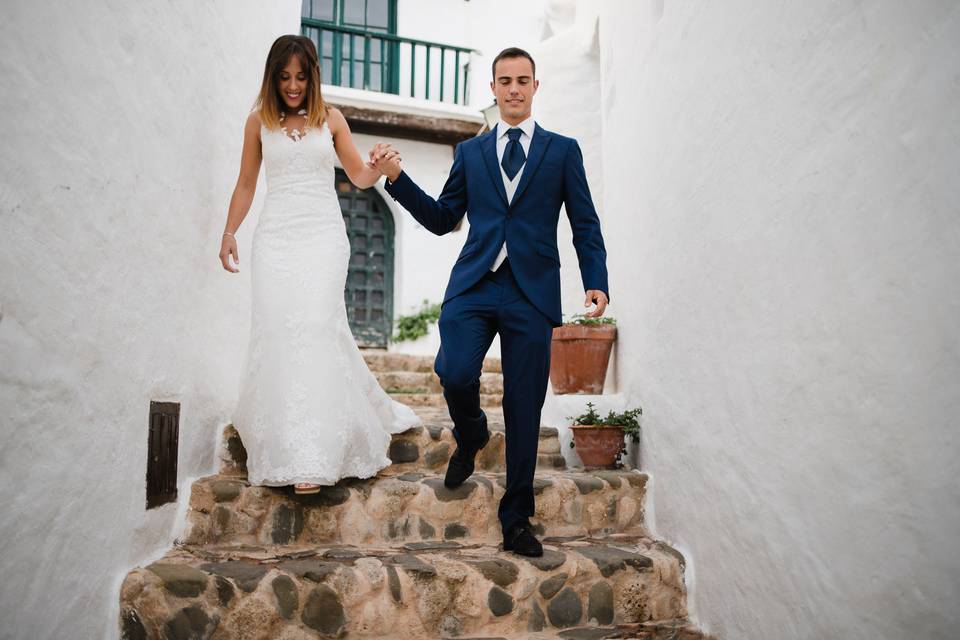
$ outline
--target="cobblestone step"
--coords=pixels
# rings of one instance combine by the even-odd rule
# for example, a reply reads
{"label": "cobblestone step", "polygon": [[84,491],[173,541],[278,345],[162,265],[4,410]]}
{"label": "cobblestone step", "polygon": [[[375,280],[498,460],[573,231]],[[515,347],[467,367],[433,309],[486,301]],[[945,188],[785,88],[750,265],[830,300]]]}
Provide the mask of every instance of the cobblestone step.
{"label": "cobblestone step", "polygon": [[[446,402],[442,393],[414,393],[390,392],[389,395],[397,401],[412,407],[427,407],[446,408]],[[502,394],[484,394],[482,393],[480,397],[480,405],[485,409],[502,407]]]}
{"label": "cobblestone step", "polygon": [[[376,372],[409,371],[433,373],[435,356],[405,354],[378,350],[362,350],[363,357],[371,371]],[[499,358],[484,358],[482,371],[486,373],[502,373],[501,362]]]}
{"label": "cobblestone step", "polygon": [[[659,621],[675,631],[687,615],[683,581],[684,559],[676,550],[643,536],[623,534],[598,538],[546,538],[544,556],[530,559],[501,550],[495,545],[446,543],[369,546],[177,546],[158,561],[128,573],[121,587],[121,627],[124,638],[180,638],[301,640],[322,637],[421,639],[446,637],[561,638],[600,638],[588,627],[598,624],[643,630],[641,624]],[[651,633],[657,625],[645,625]]]}
{"label": "cobblestone step", "polygon": [[[390,469],[395,472],[418,471],[445,471],[447,463],[457,445],[452,432],[452,423],[444,408],[418,408],[417,412],[423,421],[423,425],[414,427],[402,433],[393,435],[387,454],[393,462]],[[505,471],[505,436],[502,410],[487,410],[488,426],[491,432],[490,442],[477,454],[475,465],[478,470],[495,471]],[[231,424],[223,430],[219,474],[246,476],[246,453],[239,435]],[[556,428],[541,426],[538,450],[538,469],[565,469],[565,462],[561,453],[558,433]]]}
{"label": "cobblestone step", "polygon": [[[399,371],[391,371],[389,372],[373,372],[383,389],[390,393],[427,393],[431,394],[442,393],[442,388],[439,377],[433,372]],[[486,395],[503,394],[503,378],[501,373],[483,373],[480,380],[482,394]]]}
{"label": "cobblestone step", "polygon": [[[704,634],[686,619],[678,619],[666,621],[654,621],[634,624],[585,626],[567,629],[550,633],[537,633],[520,636],[526,640],[593,640],[616,639],[649,640],[716,640]],[[462,638],[456,640],[471,640]],[[507,637],[499,640],[509,640]]]}
{"label": "cobblestone step", "polygon": [[[193,483],[188,514],[188,532],[184,540],[192,544],[322,544],[336,541],[347,544],[433,543],[437,541],[460,541],[495,543],[502,539],[497,510],[506,485],[505,473],[476,472],[459,487],[450,490],[443,485],[443,473],[406,472],[363,479],[347,478],[314,494],[298,495],[289,487],[250,486],[242,477],[216,475],[202,478]],[[643,530],[643,506],[647,475],[633,471],[590,472],[554,471],[537,473],[534,484],[536,511],[531,521],[538,536],[596,535]]]}

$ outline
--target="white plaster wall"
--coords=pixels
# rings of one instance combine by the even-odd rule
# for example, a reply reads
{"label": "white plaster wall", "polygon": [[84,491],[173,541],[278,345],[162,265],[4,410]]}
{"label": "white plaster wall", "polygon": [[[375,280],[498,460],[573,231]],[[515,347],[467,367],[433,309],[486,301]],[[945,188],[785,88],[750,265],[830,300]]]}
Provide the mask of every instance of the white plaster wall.
{"label": "white plaster wall", "polygon": [[[233,406],[249,321],[249,235],[260,207],[259,195],[239,234],[242,273],[233,277],[221,269],[217,255],[227,206],[238,172],[244,120],[257,92],[268,47],[278,35],[299,31],[299,2],[219,1],[211,2],[51,4],[20,1],[5,3],[0,28],[0,164],[0,423],[2,430],[0,453],[0,572],[0,638],[116,638],[119,586],[129,567],[151,561],[171,545],[193,478],[213,472],[215,439]],[[145,511],[145,477],[149,401],[168,400],[181,402],[178,503]]]}
{"label": "white plaster wall", "polygon": [[954,638],[960,618],[960,490],[956,417],[960,408],[960,181],[960,55],[960,9],[952,2],[863,3],[619,0],[604,4],[601,16],[604,196],[614,298],[622,331],[617,345],[623,392],[643,405],[643,465],[656,478],[650,500],[656,507],[655,530],[688,553],[693,611],[703,627],[723,638],[844,638],[849,639]]}

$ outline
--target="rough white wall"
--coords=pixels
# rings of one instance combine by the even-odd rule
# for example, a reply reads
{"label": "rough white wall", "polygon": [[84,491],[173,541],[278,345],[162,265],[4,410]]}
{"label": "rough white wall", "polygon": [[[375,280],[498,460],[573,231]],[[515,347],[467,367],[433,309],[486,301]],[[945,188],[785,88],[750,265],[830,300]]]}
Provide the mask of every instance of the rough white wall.
{"label": "rough white wall", "polygon": [[[215,437],[232,407],[249,321],[249,235],[260,207],[259,195],[240,233],[241,274],[233,277],[221,269],[217,255],[227,206],[238,171],[244,119],[259,88],[266,53],[275,36],[299,30],[299,3],[219,2],[49,4],[22,1],[4,4],[0,33],[0,159],[0,306],[0,413],[3,429],[0,450],[0,572],[0,636],[7,638],[116,638],[120,581],[130,567],[147,562],[171,546],[179,509],[187,503],[192,478],[213,471]],[[180,401],[179,503],[145,511],[145,475],[149,401]]]}
{"label": "rough white wall", "polygon": [[723,638],[954,638],[960,618],[960,490],[956,417],[960,411],[960,108],[960,10],[953,2],[867,3],[621,0],[604,4],[601,17],[606,218],[617,313],[622,322],[618,347],[622,388],[644,406],[644,466],[652,473],[657,532],[689,552],[694,612],[702,625]]}

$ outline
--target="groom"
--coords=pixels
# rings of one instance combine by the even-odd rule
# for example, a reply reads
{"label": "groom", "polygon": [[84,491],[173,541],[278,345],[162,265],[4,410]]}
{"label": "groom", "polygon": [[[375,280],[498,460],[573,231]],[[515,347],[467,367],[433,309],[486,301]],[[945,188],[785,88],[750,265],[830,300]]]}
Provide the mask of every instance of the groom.
{"label": "groom", "polygon": [[441,343],[435,365],[454,426],[453,432],[457,446],[448,463],[444,484],[450,488],[461,485],[473,472],[475,455],[489,440],[486,416],[480,406],[481,364],[496,333],[500,335],[504,385],[503,406],[506,434],[506,489],[498,508],[505,550],[528,556],[542,556],[542,546],[533,533],[528,518],[534,515],[534,478],[542,407],[549,378],[552,330],[562,324],[557,226],[561,204],[565,203],[586,295],[585,306],[596,305],[586,316],[599,317],[609,302],[605,250],[599,220],[590,196],[579,146],[574,139],[546,131],[531,118],[532,101],[538,87],[533,59],[524,49],[507,48],[494,59],[491,87],[499,106],[500,122],[489,133],[457,144],[449,176],[438,199],[429,196],[401,169],[397,152],[381,142],[371,152],[371,161],[388,179],[385,189],[426,228],[439,236],[451,231],[469,210],[469,232],[446,289],[439,322]]}

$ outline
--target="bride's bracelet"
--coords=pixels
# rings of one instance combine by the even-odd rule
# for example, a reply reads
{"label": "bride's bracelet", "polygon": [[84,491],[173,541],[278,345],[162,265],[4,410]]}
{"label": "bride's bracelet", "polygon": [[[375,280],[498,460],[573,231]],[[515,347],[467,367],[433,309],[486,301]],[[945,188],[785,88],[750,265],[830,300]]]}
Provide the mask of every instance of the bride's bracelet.
{"label": "bride's bracelet", "polygon": [[235,237],[233,233],[229,232],[224,232],[223,235],[226,236],[228,235],[232,237]]}

